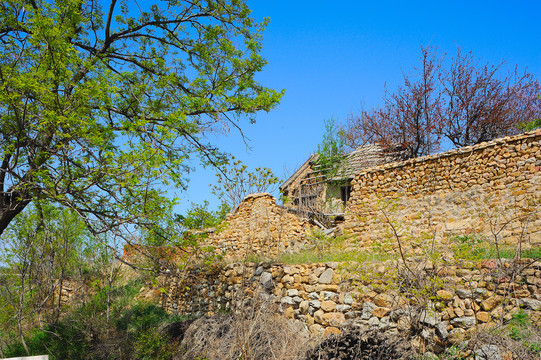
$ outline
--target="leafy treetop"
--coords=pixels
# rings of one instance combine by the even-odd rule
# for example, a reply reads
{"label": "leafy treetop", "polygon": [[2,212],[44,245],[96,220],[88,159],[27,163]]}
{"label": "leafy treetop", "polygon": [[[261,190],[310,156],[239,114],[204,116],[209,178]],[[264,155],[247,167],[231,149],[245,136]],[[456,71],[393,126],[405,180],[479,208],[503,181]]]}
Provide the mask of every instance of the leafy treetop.
{"label": "leafy treetop", "polygon": [[224,220],[231,209],[226,203],[222,203],[216,211],[209,210],[209,201],[205,201],[201,204],[191,203],[190,207],[184,215],[176,214],[176,222],[180,224],[184,230],[202,230],[215,227],[219,225]]}
{"label": "leafy treetop", "polygon": [[94,0],[6,0],[0,6],[0,234],[27,205],[37,199],[47,199],[72,209],[83,219],[94,235],[120,228],[133,229],[132,224],[144,227],[157,221],[163,212],[170,211],[174,201],[166,197],[164,190],[168,185],[185,188],[187,176],[195,158],[206,164],[220,165],[225,156],[204,140],[205,133],[225,127],[238,128],[243,114],[253,120],[257,110],[270,111],[283,94],[258,84],[253,77],[266,63],[260,54],[262,32],[267,21],[257,24],[243,0],[168,0],[142,8],[127,1],[110,0],[108,4]]}
{"label": "leafy treetop", "polygon": [[233,209],[240,204],[247,195],[266,192],[271,193],[275,191],[279,185],[281,181],[273,172],[270,168],[262,167],[256,167],[253,171],[249,171],[247,166],[243,164],[241,160],[237,160],[233,157],[228,161],[224,170],[216,173],[216,183],[212,187],[212,192],[222,203],[222,209],[225,204],[229,209]]}

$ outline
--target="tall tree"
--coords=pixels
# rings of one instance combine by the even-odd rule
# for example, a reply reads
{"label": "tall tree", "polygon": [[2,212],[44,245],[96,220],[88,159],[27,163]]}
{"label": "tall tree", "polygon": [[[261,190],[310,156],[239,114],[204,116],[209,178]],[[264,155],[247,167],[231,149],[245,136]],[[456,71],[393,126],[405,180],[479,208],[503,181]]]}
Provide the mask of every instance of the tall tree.
{"label": "tall tree", "polygon": [[270,111],[278,102],[282,94],[257,83],[253,77],[267,62],[260,56],[262,32],[267,22],[257,23],[243,0],[169,0],[143,8],[136,2],[111,0],[102,10],[103,2],[94,0],[6,0],[0,7],[0,234],[27,205],[37,199],[47,199],[72,209],[84,219],[95,235],[124,226],[153,224],[174,203],[163,191],[168,186],[186,187],[186,179],[195,159],[215,165],[220,164],[225,156],[204,140],[205,133],[221,126],[239,127],[241,118],[246,114],[252,121],[257,110]]}
{"label": "tall tree", "polygon": [[411,73],[404,75],[404,85],[394,92],[386,91],[383,106],[369,110],[364,110],[358,115],[353,115],[348,118],[347,127],[344,133],[346,143],[352,148],[368,143],[379,143],[385,148],[394,150],[399,149],[405,158],[410,158],[428,154],[438,149],[439,143],[439,137],[438,133],[441,126],[439,115],[441,107],[441,97],[438,91],[438,77],[440,70],[441,62],[429,48],[422,48],[421,65]]}
{"label": "tall tree", "polygon": [[532,74],[521,72],[516,68],[510,74],[503,74],[503,62],[496,65],[485,64],[480,66],[471,53],[464,54],[460,49],[452,61],[449,70],[441,75],[441,81],[443,85],[443,95],[446,100],[446,106],[443,113],[443,123],[442,134],[457,147],[472,145],[499,137],[515,134],[520,130],[519,124],[532,120],[541,115],[541,104],[537,97],[540,90],[539,82],[534,79]]}
{"label": "tall tree", "polygon": [[347,144],[353,148],[364,143],[379,143],[388,148],[401,148],[405,159],[429,154],[438,150],[442,139],[446,139],[456,147],[472,145],[499,137],[517,133],[523,124],[541,117],[541,102],[537,96],[541,90],[539,82],[530,74],[525,71],[521,72],[516,68],[511,72],[505,75],[503,62],[495,66],[488,64],[480,65],[470,53],[466,54],[459,50],[448,67],[443,66],[445,59],[430,48],[422,48],[421,67],[404,76],[404,85],[394,92],[386,91],[383,106],[349,117],[344,133]]}

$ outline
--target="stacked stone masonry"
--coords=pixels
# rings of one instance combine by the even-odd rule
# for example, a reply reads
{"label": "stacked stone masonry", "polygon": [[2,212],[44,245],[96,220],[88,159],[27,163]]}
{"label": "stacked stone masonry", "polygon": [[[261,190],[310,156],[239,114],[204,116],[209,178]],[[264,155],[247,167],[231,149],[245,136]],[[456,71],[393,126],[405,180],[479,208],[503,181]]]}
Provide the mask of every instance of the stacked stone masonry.
{"label": "stacked stone masonry", "polygon": [[[372,247],[386,241],[396,243],[391,224],[395,227],[401,239],[407,246],[420,252],[432,239],[441,244],[456,236],[476,236],[509,244],[522,243],[524,247],[540,246],[541,240],[541,130],[453,150],[438,154],[369,168],[355,175],[352,181],[352,192],[346,207],[345,221],[339,226],[345,234],[349,234],[352,245],[358,248]],[[215,248],[217,252],[231,258],[244,259],[249,255],[273,257],[278,254],[302,249],[311,230],[310,224],[277,204],[271,195],[262,193],[247,196],[216,232],[210,234],[207,244]]]}
{"label": "stacked stone masonry", "polygon": [[[408,276],[396,272],[405,266],[399,262],[387,262],[374,264],[336,263],[298,265],[235,263],[224,266],[193,268],[177,274],[173,271],[161,279],[163,305],[168,311],[185,314],[200,315],[243,308],[248,301],[261,298],[276,302],[284,314],[308,333],[314,335],[337,333],[348,324],[396,333],[409,330],[415,320],[425,328],[414,341],[418,350],[439,353],[446,347],[464,341],[471,329],[481,326],[489,327],[510,319],[518,310],[526,311],[534,322],[541,326],[541,262],[522,262],[487,260],[479,262],[452,262],[436,265],[429,261],[410,263],[409,267],[419,279],[433,279],[430,296],[418,297],[407,282]],[[396,246],[397,242],[390,225],[394,226],[402,243],[424,254],[431,242],[444,244],[455,236],[481,236],[490,241],[532,247],[541,245],[541,130],[536,131],[426,157],[374,167],[355,175],[342,229],[354,246],[363,249],[388,240]],[[269,257],[301,249],[307,242],[310,225],[276,204],[275,199],[267,194],[255,194],[247,197],[221,227],[207,239],[207,243],[230,258],[245,259],[250,255]]]}
{"label": "stacked stone masonry", "polygon": [[351,263],[326,263],[297,265],[240,263],[230,264],[222,268],[192,270],[189,277],[177,277],[171,273],[160,280],[167,291],[162,297],[163,306],[170,312],[195,315],[212,314],[247,305],[247,300],[261,297],[279,304],[283,314],[312,336],[339,333],[344,326],[352,325],[394,333],[408,330],[415,318],[425,329],[417,340],[419,350],[440,353],[447,346],[460,343],[474,327],[482,326],[489,327],[509,319],[522,308],[539,325],[541,310],[541,262],[521,261],[517,262],[486,260],[477,263],[467,262],[457,265],[436,265],[429,261],[410,263],[409,267],[421,277],[425,276],[435,281],[438,285],[429,289],[430,294],[418,295],[412,290],[399,286],[404,277],[389,275],[404,265],[391,261],[371,265]]}
{"label": "stacked stone masonry", "polygon": [[360,246],[370,246],[375,242],[390,236],[389,223],[393,223],[404,239],[417,239],[431,237],[435,234],[436,238],[445,240],[451,236],[478,235],[493,239],[493,232],[498,232],[499,240],[516,243],[521,237],[534,245],[541,243],[541,130],[504,138],[473,146],[461,148],[438,154],[374,167],[357,174],[352,182],[353,189],[347,206],[344,230],[354,235]]}
{"label": "stacked stone masonry", "polygon": [[299,250],[306,241],[306,232],[310,225],[276,204],[276,200],[269,193],[249,194],[238,207],[227,218],[215,232],[209,235],[204,245],[214,247],[217,254],[224,254],[228,257],[244,259],[251,255],[271,257],[287,252]]}

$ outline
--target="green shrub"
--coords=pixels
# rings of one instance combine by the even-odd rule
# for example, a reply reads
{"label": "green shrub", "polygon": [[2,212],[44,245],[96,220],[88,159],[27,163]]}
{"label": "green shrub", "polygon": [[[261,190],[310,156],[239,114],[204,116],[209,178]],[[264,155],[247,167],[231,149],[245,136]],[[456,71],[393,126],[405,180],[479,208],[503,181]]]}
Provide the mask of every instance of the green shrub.
{"label": "green shrub", "polygon": [[[43,329],[37,329],[31,332],[29,336],[25,340],[31,355],[49,354],[50,360],[61,359],[86,359],[90,347],[89,343],[82,332],[78,330],[75,324],[65,323],[54,324]],[[17,341],[7,346],[4,352],[5,357],[18,357],[27,355],[21,342]]]}
{"label": "green shrub", "polygon": [[177,344],[171,343],[167,337],[161,333],[157,332],[155,328],[150,328],[145,331],[139,332],[134,342],[134,355],[136,359],[143,360],[164,360],[171,359],[175,350]]}
{"label": "green shrub", "polygon": [[541,340],[538,334],[534,331],[531,323],[529,317],[528,313],[521,309],[519,312],[513,315],[508,328],[509,333],[509,337],[521,343],[523,347],[527,348],[530,352],[537,353],[541,353]]}
{"label": "green shrub", "polygon": [[128,333],[137,334],[141,332],[145,332],[150,329],[158,326],[169,321],[174,321],[173,316],[168,313],[162,308],[152,304],[136,303],[130,309],[125,309],[116,322],[117,329]]}
{"label": "green shrub", "polygon": [[[83,359],[156,359],[160,360],[171,359],[175,343],[160,331],[167,324],[181,320],[180,316],[170,314],[155,304],[139,302],[136,296],[142,285],[142,281],[137,281],[111,289],[111,306],[109,310],[109,320],[107,320],[107,289],[96,286],[98,290],[88,303],[72,309],[64,315],[59,322],[31,331],[25,339],[31,355],[39,355],[48,354],[51,360],[70,359],[76,360]],[[3,348],[5,357],[27,356],[21,341],[12,335],[13,340]]]}

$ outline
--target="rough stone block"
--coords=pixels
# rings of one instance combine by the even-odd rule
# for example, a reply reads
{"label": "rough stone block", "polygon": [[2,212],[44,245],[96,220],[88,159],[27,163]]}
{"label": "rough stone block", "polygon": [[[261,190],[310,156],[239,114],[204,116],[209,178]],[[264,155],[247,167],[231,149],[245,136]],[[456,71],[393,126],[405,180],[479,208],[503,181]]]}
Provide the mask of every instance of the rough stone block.
{"label": "rough stone block", "polygon": [[321,302],[321,309],[326,312],[333,312],[336,308],[336,304],[334,301],[328,300],[326,300]]}
{"label": "rough stone block", "polygon": [[458,327],[467,328],[475,325],[476,323],[476,318],[474,317],[459,317],[452,319],[450,322],[451,325]]}
{"label": "rough stone block", "polygon": [[331,268],[327,268],[319,277],[318,282],[321,284],[331,284],[334,273],[334,272]]}
{"label": "rough stone block", "polygon": [[386,307],[377,307],[372,311],[372,315],[373,315],[380,319],[387,315],[390,311],[390,308]]}

